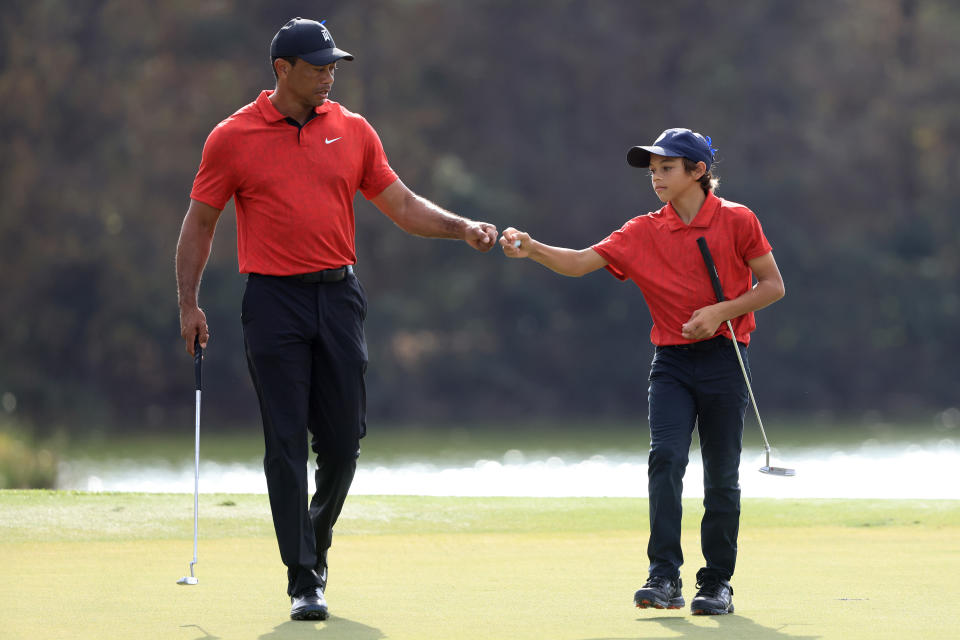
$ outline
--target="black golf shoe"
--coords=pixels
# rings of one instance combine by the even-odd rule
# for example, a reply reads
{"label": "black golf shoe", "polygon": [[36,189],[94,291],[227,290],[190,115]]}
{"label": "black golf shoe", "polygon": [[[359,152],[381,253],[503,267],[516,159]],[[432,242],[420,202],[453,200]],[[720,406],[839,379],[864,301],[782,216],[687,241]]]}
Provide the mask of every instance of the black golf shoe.
{"label": "black golf shoe", "polygon": [[693,615],[721,615],[735,612],[732,601],[733,589],[729,582],[714,576],[702,576],[698,574],[697,586],[698,590],[691,603],[691,611]]}
{"label": "black golf shoe", "polygon": [[326,620],[329,615],[327,604],[325,600],[323,590],[318,587],[312,589],[306,590],[291,597],[291,611],[290,616],[292,620]]}
{"label": "black golf shoe", "polygon": [[650,607],[661,609],[678,609],[684,606],[685,602],[681,592],[683,581],[679,578],[673,579],[662,576],[651,576],[640,590],[635,593],[634,600],[636,607],[643,609]]}

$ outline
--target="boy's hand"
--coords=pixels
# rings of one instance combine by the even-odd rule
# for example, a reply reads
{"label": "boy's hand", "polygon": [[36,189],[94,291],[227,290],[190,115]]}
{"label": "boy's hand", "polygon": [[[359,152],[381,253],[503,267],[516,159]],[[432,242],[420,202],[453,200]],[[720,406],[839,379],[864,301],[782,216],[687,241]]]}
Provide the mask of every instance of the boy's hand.
{"label": "boy's hand", "polygon": [[718,312],[717,305],[711,305],[694,311],[689,320],[682,325],[682,333],[683,337],[689,340],[698,341],[707,339],[713,337],[720,325],[725,320]]}
{"label": "boy's hand", "polygon": [[499,241],[505,255],[512,258],[524,258],[529,257],[530,253],[532,239],[528,234],[520,231],[512,227],[505,229]]}

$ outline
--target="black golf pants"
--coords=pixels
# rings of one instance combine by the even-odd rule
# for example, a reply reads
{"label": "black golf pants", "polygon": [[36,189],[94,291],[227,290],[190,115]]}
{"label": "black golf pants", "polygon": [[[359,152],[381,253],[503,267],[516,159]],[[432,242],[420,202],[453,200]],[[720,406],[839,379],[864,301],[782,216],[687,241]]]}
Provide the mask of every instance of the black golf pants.
{"label": "black golf pants", "polygon": [[[252,274],[248,277],[241,314],[248,367],[259,399],[265,443],[264,466],[272,514],[281,557],[288,570],[288,594],[292,595],[316,586],[326,587],[326,553],[331,544],[333,527],[339,515],[355,474],[360,439],[365,435],[365,373],[368,359],[363,327],[367,303],[361,284],[352,273],[336,283],[306,283],[296,279]],[[307,433],[317,460],[316,490],[308,504],[307,461]]]}
{"label": "black golf pants", "polygon": [[[701,523],[701,547],[705,562],[704,572],[726,580],[731,578],[735,569],[740,509],[739,467],[744,415],[748,399],[746,384],[730,338],[719,337],[695,345],[657,348],[651,367],[649,393],[649,420],[651,443],[648,466],[650,534],[648,549],[650,575],[677,578],[683,561],[681,545],[682,487],[694,427],[698,428],[703,465],[704,513]],[[738,345],[748,371],[746,347]]]}

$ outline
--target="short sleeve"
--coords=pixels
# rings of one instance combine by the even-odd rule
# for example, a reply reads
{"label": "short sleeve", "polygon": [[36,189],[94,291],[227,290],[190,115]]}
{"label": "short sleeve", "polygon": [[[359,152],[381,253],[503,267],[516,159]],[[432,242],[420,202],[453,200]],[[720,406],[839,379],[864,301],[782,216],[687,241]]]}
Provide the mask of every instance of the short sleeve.
{"label": "short sleeve", "polygon": [[740,253],[743,257],[744,263],[749,261],[767,254],[772,251],[772,247],[765,236],[758,218],[751,210],[748,215],[744,216],[742,225],[740,231],[737,235],[738,247]]}
{"label": "short sleeve", "polygon": [[236,155],[229,131],[221,123],[210,133],[204,145],[200,166],[196,175],[190,197],[220,210],[224,208],[239,186],[233,161]]}
{"label": "short sleeve", "polygon": [[359,189],[368,200],[376,197],[399,178],[389,164],[379,136],[366,119],[361,118],[364,134],[363,174],[360,182]]}
{"label": "short sleeve", "polygon": [[627,265],[632,261],[632,257],[635,253],[638,242],[638,237],[642,232],[641,218],[634,218],[591,248],[607,261],[606,270],[620,280],[626,280],[628,271]]}

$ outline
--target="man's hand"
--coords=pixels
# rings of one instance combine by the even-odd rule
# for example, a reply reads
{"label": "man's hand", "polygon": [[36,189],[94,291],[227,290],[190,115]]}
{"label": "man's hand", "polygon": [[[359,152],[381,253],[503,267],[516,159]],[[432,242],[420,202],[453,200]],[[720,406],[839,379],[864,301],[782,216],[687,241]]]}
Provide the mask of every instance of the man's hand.
{"label": "man's hand", "polygon": [[724,319],[717,309],[718,305],[712,305],[695,310],[689,320],[682,325],[682,333],[683,337],[689,340],[696,341],[704,340],[713,337]]}
{"label": "man's hand", "polygon": [[476,250],[483,252],[487,252],[495,246],[498,232],[495,226],[491,224],[483,222],[471,222],[464,231],[464,241]]}
{"label": "man's hand", "polygon": [[210,336],[204,312],[197,306],[186,308],[181,307],[180,312],[181,335],[185,341],[186,346],[186,350],[192,357],[194,354],[195,337],[199,336],[200,346],[205,349]]}

